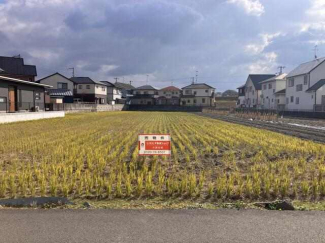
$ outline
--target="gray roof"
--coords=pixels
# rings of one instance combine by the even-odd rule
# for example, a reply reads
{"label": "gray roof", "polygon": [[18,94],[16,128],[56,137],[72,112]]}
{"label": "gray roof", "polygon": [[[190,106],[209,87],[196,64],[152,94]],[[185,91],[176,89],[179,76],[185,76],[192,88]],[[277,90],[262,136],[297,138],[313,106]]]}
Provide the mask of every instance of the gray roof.
{"label": "gray roof", "polygon": [[325,61],[325,58],[319,58],[321,59],[316,59],[310,62],[304,63],[300,65],[295,69],[288,74],[287,78],[293,77],[310,73],[313,70],[318,66]]}
{"label": "gray roof", "polygon": [[312,86],[308,89],[307,88],[306,92],[316,91],[321,88],[321,87],[325,85],[325,79],[323,79],[319,81]]}
{"label": "gray roof", "polygon": [[195,83],[190,85],[189,85],[182,88],[183,89],[216,89],[211,86],[204,83]]}
{"label": "gray roof", "polygon": [[130,84],[117,82],[113,84],[116,85],[114,86],[120,89],[128,90],[132,90],[136,88]]}
{"label": "gray roof", "polygon": [[74,83],[79,84],[94,84],[107,85],[105,84],[104,84],[98,81],[95,81],[88,77],[73,77],[69,79],[72,80]]}
{"label": "gray roof", "polygon": [[44,84],[42,84],[34,82],[27,81],[14,78],[7,77],[3,76],[0,76],[0,80],[3,80],[16,83],[21,83],[34,86],[38,86],[46,88],[53,88],[53,86]]}
{"label": "gray roof", "polygon": [[273,78],[277,75],[273,74],[250,74],[249,77],[251,79],[256,90],[261,90],[261,82],[271,78]]}
{"label": "gray roof", "polygon": [[34,65],[25,65],[24,62],[23,58],[17,57],[8,57],[0,56],[0,67],[3,71],[3,73],[7,74],[18,75],[37,76],[36,66]]}
{"label": "gray roof", "polygon": [[286,93],[286,89],[282,89],[284,90],[280,90],[275,93],[276,94],[285,94]]}
{"label": "gray roof", "polygon": [[137,87],[136,90],[157,90],[157,89],[150,85],[142,85],[144,86]]}
{"label": "gray roof", "polygon": [[112,83],[108,81],[100,81],[101,84],[102,82],[102,84],[107,86],[110,87],[114,87],[116,86]]}
{"label": "gray roof", "polygon": [[50,75],[36,81],[36,82],[40,83],[42,80],[46,79],[55,75],[58,75],[66,79],[71,82],[72,82],[72,80],[57,72],[55,73],[54,73]]}
{"label": "gray roof", "polygon": [[48,92],[50,96],[73,96],[73,94],[71,90],[61,89],[49,89]]}
{"label": "gray roof", "polygon": [[287,75],[287,74],[284,73],[276,76],[263,81],[260,83],[265,83],[279,80],[281,81],[285,81],[285,79]]}

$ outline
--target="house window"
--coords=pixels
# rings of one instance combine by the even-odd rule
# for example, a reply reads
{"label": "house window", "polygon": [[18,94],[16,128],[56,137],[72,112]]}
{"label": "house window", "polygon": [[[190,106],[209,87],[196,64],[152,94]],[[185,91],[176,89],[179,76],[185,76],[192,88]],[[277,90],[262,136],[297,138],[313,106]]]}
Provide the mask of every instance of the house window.
{"label": "house window", "polygon": [[[105,87],[102,87],[102,91],[105,91],[106,90]],[[117,91],[116,92],[117,94]]]}
{"label": "house window", "polygon": [[290,102],[293,103],[294,101],[294,96],[291,96],[290,98]]}
{"label": "house window", "polygon": [[174,94],[174,92],[171,93]]}
{"label": "house window", "polygon": [[263,86],[264,91],[265,89],[266,91],[267,86],[265,83]]}
{"label": "house window", "polygon": [[303,86],[304,85],[300,84],[296,86],[296,91],[302,91],[303,87]]}
{"label": "house window", "polygon": [[280,99],[277,99],[277,103],[280,104]]}
{"label": "house window", "polygon": [[304,77],[304,85],[307,85],[308,83],[308,76],[306,74]]}
{"label": "house window", "polygon": [[158,95],[158,91],[154,91],[156,92],[153,94]]}
{"label": "house window", "polygon": [[292,79],[289,79],[289,84],[288,85],[289,87],[293,87],[294,85],[294,78],[290,78]]}
{"label": "house window", "polygon": [[208,90],[205,90],[206,93],[208,93]]}
{"label": "house window", "polygon": [[273,89],[273,93],[275,93],[275,89]]}
{"label": "house window", "polygon": [[97,84],[96,86],[97,90],[99,87]]}
{"label": "house window", "polygon": [[176,95],[178,95],[178,92],[175,92]]}
{"label": "house window", "polygon": [[83,88],[82,85],[79,85],[78,88],[81,89]]}
{"label": "house window", "polygon": [[6,97],[0,97],[0,103],[6,103]]}
{"label": "house window", "polygon": [[299,104],[299,97],[296,97],[296,104]]}
{"label": "house window", "polygon": [[144,95],[145,93],[147,96],[148,92],[149,91],[144,91]]}
{"label": "house window", "polygon": [[142,93],[139,91],[137,91],[136,94],[138,94],[138,95]]}
{"label": "house window", "polygon": [[254,89],[252,92],[253,96],[254,94]]}
{"label": "house window", "polygon": [[189,95],[190,94],[192,93],[191,90],[185,90],[185,94]]}
{"label": "house window", "polygon": [[60,83],[60,81],[57,85],[58,89],[68,89],[68,84],[66,83]]}
{"label": "house window", "polygon": [[269,89],[272,89],[272,84],[270,82],[269,87]]}
{"label": "house window", "polygon": [[187,100],[187,103],[190,103],[190,100]]}
{"label": "house window", "polygon": [[194,98],[193,103],[196,104],[196,99],[195,100]]}
{"label": "house window", "polygon": [[205,98],[202,98],[202,103],[205,103],[206,99],[205,101]]}
{"label": "house window", "polygon": [[311,98],[313,99],[314,97],[312,94]]}
{"label": "house window", "polygon": [[286,104],[289,104],[289,98],[286,98]]}
{"label": "house window", "polygon": [[196,93],[198,92],[194,91],[194,95],[198,94]]}
{"label": "house window", "polygon": [[[90,85],[86,85],[86,89],[90,89]],[[98,86],[97,85],[97,87],[98,87]]]}
{"label": "house window", "polygon": [[255,99],[253,99],[253,104],[255,104]]}

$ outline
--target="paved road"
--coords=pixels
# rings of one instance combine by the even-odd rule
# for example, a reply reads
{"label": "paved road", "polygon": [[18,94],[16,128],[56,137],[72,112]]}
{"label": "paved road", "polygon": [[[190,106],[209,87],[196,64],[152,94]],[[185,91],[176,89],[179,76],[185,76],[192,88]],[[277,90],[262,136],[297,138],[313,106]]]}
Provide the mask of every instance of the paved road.
{"label": "paved road", "polygon": [[201,243],[208,242],[234,243],[239,242],[262,243],[271,242],[279,243],[318,242],[325,242],[325,212],[288,212],[245,210],[164,210],[158,211],[144,210],[28,210],[0,210],[0,242],[10,243],[14,242],[33,243],[56,242],[130,242],[134,243],[155,242],[197,242]]}

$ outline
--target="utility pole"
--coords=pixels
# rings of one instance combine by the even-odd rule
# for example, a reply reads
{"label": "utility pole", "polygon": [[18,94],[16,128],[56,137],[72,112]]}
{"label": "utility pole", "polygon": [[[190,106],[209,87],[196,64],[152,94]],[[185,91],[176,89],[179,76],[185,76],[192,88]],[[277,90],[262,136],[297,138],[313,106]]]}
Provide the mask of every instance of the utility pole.
{"label": "utility pole", "polygon": [[116,84],[119,78],[115,77],[117,78],[113,78],[115,79],[115,82]]}
{"label": "utility pole", "polygon": [[72,68],[68,68],[68,70],[72,70],[72,77],[75,77],[75,68],[73,66]]}
{"label": "utility pole", "polygon": [[198,81],[198,71],[196,71],[196,84]]}
{"label": "utility pole", "polygon": [[283,70],[285,69],[285,66],[280,66],[277,68],[281,71],[279,71],[279,75],[283,74]]}
{"label": "utility pole", "polygon": [[132,85],[133,81],[130,80],[130,85]]}
{"label": "utility pole", "polygon": [[315,58],[316,60],[318,58],[317,54],[318,50],[318,45],[315,45],[314,50],[313,48],[314,52]]}

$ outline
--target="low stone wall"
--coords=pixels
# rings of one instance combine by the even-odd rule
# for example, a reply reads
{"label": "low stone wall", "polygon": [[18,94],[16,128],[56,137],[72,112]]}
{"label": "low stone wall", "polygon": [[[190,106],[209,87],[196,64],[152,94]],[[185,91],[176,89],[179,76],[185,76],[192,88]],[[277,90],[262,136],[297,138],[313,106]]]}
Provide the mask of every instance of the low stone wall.
{"label": "low stone wall", "polygon": [[65,112],[63,111],[55,111],[51,112],[32,112],[12,113],[6,113],[0,114],[0,124],[7,123],[17,122],[22,121],[27,121],[34,120],[45,119],[54,118],[65,117]]}
{"label": "low stone wall", "polygon": [[67,103],[68,104],[51,104],[50,110],[57,111],[64,111],[67,113],[87,112],[96,112],[115,111],[119,111],[124,110],[125,105],[123,104],[119,104],[111,105],[107,104],[103,105],[99,104],[79,104],[75,103],[71,104]]}

